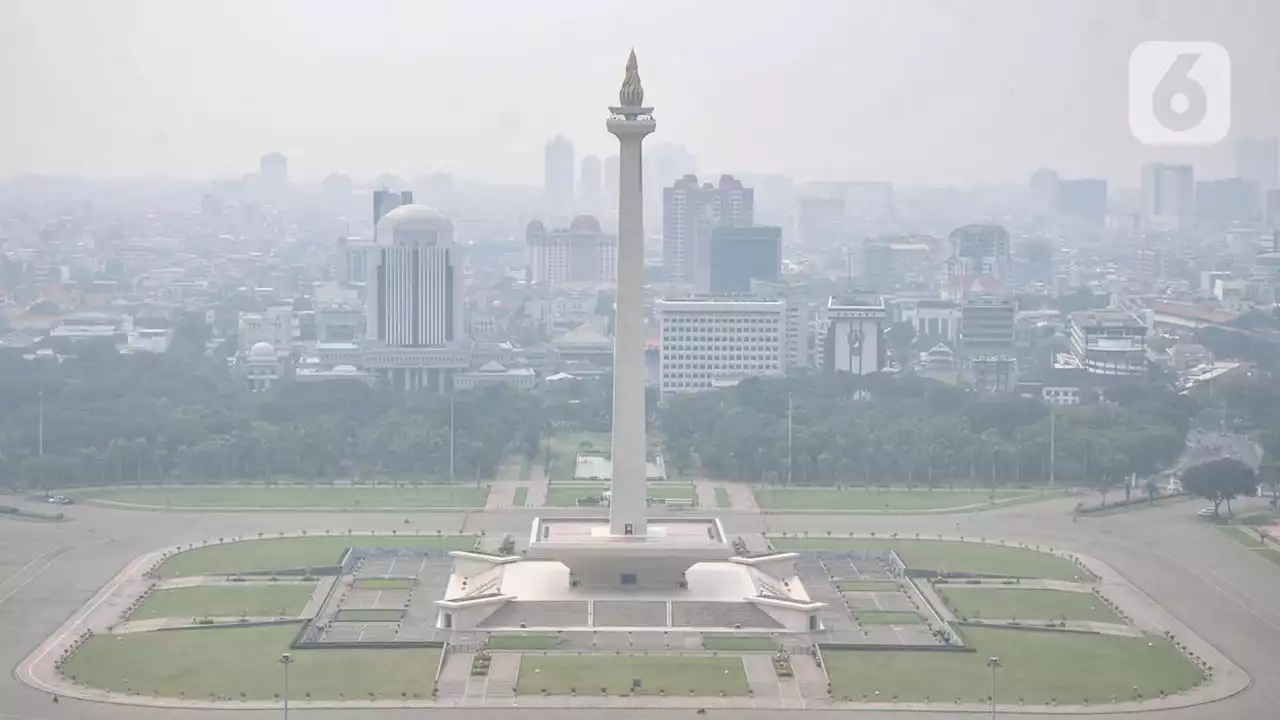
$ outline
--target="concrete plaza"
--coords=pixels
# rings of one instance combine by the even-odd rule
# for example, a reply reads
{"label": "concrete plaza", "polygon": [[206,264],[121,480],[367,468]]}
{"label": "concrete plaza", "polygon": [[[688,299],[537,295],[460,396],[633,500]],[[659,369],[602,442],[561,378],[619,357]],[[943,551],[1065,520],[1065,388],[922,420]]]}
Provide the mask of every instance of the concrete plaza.
{"label": "concrete plaza", "polygon": [[[1195,506],[1189,504],[1071,522],[1072,500],[1018,506],[967,515],[871,517],[866,516],[764,515],[750,510],[723,512],[726,535],[760,538],[760,532],[909,533],[957,535],[1030,542],[1089,555],[1108,564],[1256,679],[1253,685],[1233,697],[1199,707],[1155,712],[1155,717],[1203,720],[1260,720],[1280,716],[1280,691],[1264,680],[1280,658],[1280,569],[1250,553],[1194,516]],[[0,652],[0,660],[12,668],[89,603],[105,602],[102,587],[144,552],[221,535],[229,536],[325,529],[392,530],[455,533],[519,534],[538,510],[511,509],[481,513],[414,513],[407,527],[401,515],[373,514],[256,513],[204,515],[181,513],[141,513],[79,506],[70,508],[71,523],[0,522]],[[0,682],[0,718],[27,720],[82,718],[86,720],[170,720],[278,717],[279,709],[196,710],[129,706],[68,700],[53,705],[49,696],[11,677]],[[539,708],[542,699],[518,697],[521,707],[440,708],[431,712],[443,717],[542,719],[599,716],[600,709]],[[295,708],[307,717],[335,720],[339,718],[407,719],[423,710]],[[632,718],[687,716],[690,709],[651,707],[637,699],[618,716]],[[791,710],[738,708],[724,711],[736,717],[789,718]],[[896,718],[972,717],[972,712],[925,712],[902,708],[891,714]],[[886,717],[884,711],[841,711],[842,716]],[[707,700],[708,715],[719,715],[715,701]]]}

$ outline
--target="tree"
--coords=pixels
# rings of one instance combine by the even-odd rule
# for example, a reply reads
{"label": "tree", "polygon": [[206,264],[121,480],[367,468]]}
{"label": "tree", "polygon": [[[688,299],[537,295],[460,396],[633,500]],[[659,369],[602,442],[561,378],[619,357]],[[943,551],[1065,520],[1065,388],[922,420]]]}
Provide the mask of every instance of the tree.
{"label": "tree", "polygon": [[1231,458],[1221,458],[1193,466],[1183,473],[1182,484],[1184,490],[1194,496],[1203,498],[1212,502],[1216,519],[1220,517],[1219,509],[1222,503],[1226,501],[1229,514],[1231,513],[1230,501],[1239,496],[1252,494],[1256,491],[1257,479],[1255,471],[1247,464]]}

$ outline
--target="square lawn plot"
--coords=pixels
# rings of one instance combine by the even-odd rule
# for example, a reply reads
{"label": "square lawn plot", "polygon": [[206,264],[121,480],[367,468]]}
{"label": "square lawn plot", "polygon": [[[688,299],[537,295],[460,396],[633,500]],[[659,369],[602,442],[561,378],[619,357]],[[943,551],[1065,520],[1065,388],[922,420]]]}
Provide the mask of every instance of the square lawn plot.
{"label": "square lawn plot", "polygon": [[667,695],[680,695],[717,696],[722,692],[727,696],[745,696],[748,686],[741,659],[737,657],[673,656],[602,656],[525,655],[521,659],[517,690],[518,694],[540,694],[544,688],[551,695],[568,695],[575,691],[582,695],[599,694],[602,688],[611,696],[632,692],[632,679],[641,679],[642,685],[636,694],[655,695],[664,690]]}
{"label": "square lawn plot", "polygon": [[290,668],[290,694],[295,698],[367,700],[372,692],[378,699],[429,698],[440,655],[439,648],[289,650],[300,625],[292,624],[276,626],[182,630],[93,636],[64,665],[65,674],[81,684],[122,693],[130,691],[150,695],[207,699],[212,695],[234,699],[269,700],[281,692],[280,654],[291,651],[294,662]]}
{"label": "square lawn plot", "polygon": [[348,548],[437,548],[447,550],[472,549],[476,540],[475,536],[425,535],[347,535],[344,531],[342,535],[281,538],[271,538],[214,544],[177,553],[166,560],[159,570],[160,577],[165,579],[178,577],[303,569],[337,565]]}
{"label": "square lawn plot", "polygon": [[998,656],[1002,662],[996,694],[998,703],[1046,704],[1055,699],[1058,704],[1108,704],[1111,698],[1129,699],[1135,686],[1149,699],[1162,690],[1170,695],[1190,689],[1203,681],[1201,671],[1162,638],[1130,637],[1048,631],[966,627],[963,635],[976,652],[942,652],[829,650],[824,653],[834,699],[857,701],[878,691],[882,699],[896,697],[899,702],[984,702],[990,690],[991,671],[986,664],[988,657]]}
{"label": "square lawn plot", "polygon": [[296,617],[303,611],[314,593],[316,583],[288,583],[257,582],[253,583],[231,583],[156,590],[130,617],[131,621],[159,618],[240,617]]}
{"label": "square lawn plot", "polygon": [[941,540],[833,538],[772,538],[771,542],[777,550],[888,550],[895,550],[909,569],[938,572],[982,575],[994,577],[1022,577],[1075,582],[1088,580],[1087,572],[1069,560],[1052,554],[1031,549],[975,542]]}
{"label": "square lawn plot", "polygon": [[903,593],[896,593],[846,593],[844,599],[849,606],[856,611],[915,611],[908,598]]}
{"label": "square lawn plot", "polygon": [[982,586],[962,586],[943,584],[934,587],[957,614],[968,618],[1053,620],[1082,621],[1123,624],[1123,620],[1092,593],[1042,589],[1028,589]]}

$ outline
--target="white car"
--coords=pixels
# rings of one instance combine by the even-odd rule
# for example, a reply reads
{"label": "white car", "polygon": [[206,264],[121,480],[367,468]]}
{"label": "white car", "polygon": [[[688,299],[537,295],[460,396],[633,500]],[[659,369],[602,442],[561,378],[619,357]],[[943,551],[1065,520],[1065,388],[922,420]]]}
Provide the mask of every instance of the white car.
{"label": "white car", "polygon": [[1215,517],[1215,512],[1214,508],[1210,507],[1206,507],[1198,511],[1197,515],[1202,518],[1207,517]]}

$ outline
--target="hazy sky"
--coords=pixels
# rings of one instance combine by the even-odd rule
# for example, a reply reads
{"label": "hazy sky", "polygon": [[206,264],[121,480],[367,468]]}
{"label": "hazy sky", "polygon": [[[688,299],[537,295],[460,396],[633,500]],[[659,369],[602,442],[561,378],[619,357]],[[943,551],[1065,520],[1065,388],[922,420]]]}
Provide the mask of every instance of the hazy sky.
{"label": "hazy sky", "polygon": [[289,156],[292,176],[307,181],[337,170],[364,181],[386,171],[406,177],[443,170],[476,180],[541,184],[543,144],[556,133],[570,137],[582,153],[611,154],[616,144],[603,128],[608,105],[614,103],[628,49],[635,46],[648,100],[656,106],[657,138],[684,145],[698,155],[700,168],[784,172],[798,178],[953,183],[1023,180],[1040,164],[1070,176],[1100,175],[1131,186],[1147,158],[1194,162],[1201,177],[1232,173],[1231,143],[1210,150],[1150,152],[1131,138],[1127,126],[1127,58],[1136,43],[1150,39],[1216,40],[1231,52],[1235,77],[1233,136],[1280,133],[1280,0],[436,0],[0,0],[0,177],[29,172],[114,176],[161,173],[185,177],[231,177],[256,170],[258,156],[275,149]]}

